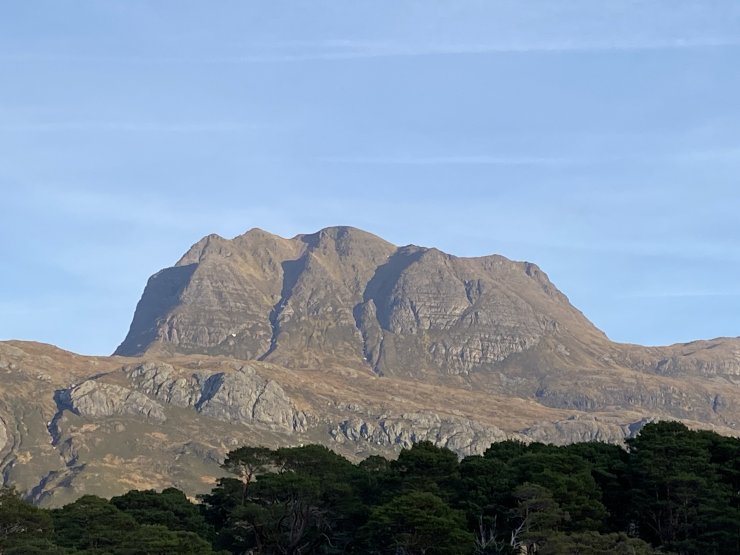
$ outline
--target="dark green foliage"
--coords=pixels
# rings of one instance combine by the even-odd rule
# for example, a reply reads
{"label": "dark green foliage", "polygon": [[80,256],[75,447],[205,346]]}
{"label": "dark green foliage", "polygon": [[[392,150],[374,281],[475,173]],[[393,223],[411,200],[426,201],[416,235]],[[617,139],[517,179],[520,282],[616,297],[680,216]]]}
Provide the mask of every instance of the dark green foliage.
{"label": "dark green foliage", "polygon": [[55,530],[55,543],[63,547],[73,549],[105,552],[109,548],[121,544],[126,536],[132,530],[137,528],[137,524],[133,517],[120,511],[106,500],[95,496],[86,495],[71,504],[51,512]]}
{"label": "dark green foliage", "polygon": [[551,452],[536,452],[515,458],[511,463],[516,473],[516,483],[533,483],[547,489],[564,512],[561,527],[565,531],[601,530],[606,514],[606,510],[601,502],[601,493],[591,473],[591,465],[585,460],[575,455],[571,455],[562,449]]}
{"label": "dark green foliage", "polygon": [[572,533],[573,534],[554,533],[547,536],[538,546],[537,555],[564,555],[568,554],[579,555],[652,555],[657,552],[647,543],[623,533],[602,534],[592,531]]}
{"label": "dark green foliage", "polygon": [[279,453],[264,447],[253,447],[245,446],[229,452],[222,466],[226,470],[235,475],[239,478],[242,484],[242,504],[248,493],[249,487],[257,474],[264,474],[271,468],[278,467],[282,463]]}
{"label": "dark green foliage", "polygon": [[608,529],[615,530],[627,530],[629,526],[630,501],[629,494],[629,484],[626,474],[629,456],[626,450],[616,445],[594,442],[573,444],[562,448],[565,452],[581,458],[589,464],[591,474],[601,494],[601,501],[607,510],[606,524]]}
{"label": "dark green foliage", "polygon": [[[188,555],[205,555],[213,553],[210,543],[192,532],[173,531],[162,525],[139,525],[134,517],[120,510],[113,504],[104,499],[87,495],[60,509],[51,511],[55,529],[54,540],[55,544],[77,554],[134,555],[165,555],[169,554]],[[162,512],[154,510],[155,515]]]}
{"label": "dark green foliage", "polygon": [[728,554],[740,552],[740,514],[737,507],[737,491],[734,487],[733,467],[738,462],[727,459],[733,450],[728,446],[731,440],[706,432],[692,432],[681,423],[665,422],[645,427],[638,437],[628,441],[630,456],[628,474],[632,487],[630,499],[633,519],[639,527],[640,535],[655,545],[661,546],[681,554]]}
{"label": "dark green foliage", "polygon": [[470,456],[461,461],[450,451],[425,442],[403,451],[394,462],[375,456],[355,465],[321,445],[279,449],[244,447],[230,452],[223,465],[234,477],[222,478],[214,489],[194,504],[180,490],[132,491],[109,501],[88,495],[60,509],[48,511],[33,507],[6,487],[0,493],[0,554],[105,555],[208,554],[219,548],[224,553],[271,555],[389,554],[396,555],[516,555],[527,552],[542,555],[654,555],[658,553],[681,555],[737,555],[740,551],[740,440],[706,432],[692,432],[680,423],[647,424],[638,437],[627,442],[627,449],[593,442],[562,447],[507,441],[491,446],[483,456]]}
{"label": "dark green foliage", "polygon": [[552,533],[558,531],[562,528],[563,523],[570,520],[570,515],[564,511],[554,498],[552,492],[547,488],[537,484],[526,482],[514,489],[513,495],[517,505],[513,511],[515,525],[514,529],[520,531],[517,536],[520,541],[528,545],[534,545],[542,543]]}
{"label": "dark green foliage", "polygon": [[533,452],[537,447],[545,447],[543,444],[535,443],[528,445],[520,441],[512,440],[508,440],[492,444],[485,452],[483,456],[487,459],[506,463],[518,456]]}
{"label": "dark green foliage", "polygon": [[392,471],[397,477],[402,491],[427,491],[445,498],[452,496],[459,486],[459,463],[457,455],[448,449],[434,446],[430,441],[424,441],[414,445],[409,449],[402,451],[397,460],[393,461],[390,466]]}
{"label": "dark green foliage", "polygon": [[124,555],[153,555],[157,554],[166,555],[204,555],[213,553],[210,543],[192,532],[174,532],[161,525],[143,525],[133,532],[126,535],[123,541],[112,549],[112,553]]}
{"label": "dark green foliage", "polygon": [[[48,512],[39,509],[24,501],[13,489],[3,486],[0,490],[0,553],[23,553],[24,549],[31,554],[47,543],[47,539],[50,535],[52,530],[52,522]],[[54,553],[50,549],[49,553]]]}
{"label": "dark green foliage", "polygon": [[112,498],[110,502],[121,511],[130,515],[141,525],[160,525],[172,531],[178,531],[191,532],[209,541],[214,538],[214,531],[207,523],[199,507],[190,501],[183,492],[174,488],[167,488],[160,493],[153,490],[143,491],[132,490],[124,495]]}
{"label": "dark green foliage", "polygon": [[466,530],[463,512],[451,509],[444,501],[432,493],[421,491],[416,491],[402,494],[373,510],[362,532],[365,538],[365,553],[394,555],[398,553],[409,555],[454,555],[473,552],[473,535]]}
{"label": "dark green foliage", "polygon": [[[265,553],[323,553],[346,548],[353,539],[353,531],[365,520],[368,510],[361,500],[360,491],[366,477],[358,467],[323,446],[310,445],[305,447],[280,449],[273,452],[269,466],[272,472],[259,474],[256,480],[242,472],[237,473],[244,480],[222,479],[212,493],[203,497],[205,513],[218,532],[217,546],[236,552],[258,549]],[[235,463],[238,455],[232,453],[227,460],[230,467],[242,468],[241,463]],[[242,451],[244,455],[252,457],[253,453]]]}
{"label": "dark green foliage", "polygon": [[[45,538],[26,538],[1,551],[2,555],[66,555],[72,553],[66,549],[55,544],[51,539]],[[74,553],[81,553],[76,551]]]}

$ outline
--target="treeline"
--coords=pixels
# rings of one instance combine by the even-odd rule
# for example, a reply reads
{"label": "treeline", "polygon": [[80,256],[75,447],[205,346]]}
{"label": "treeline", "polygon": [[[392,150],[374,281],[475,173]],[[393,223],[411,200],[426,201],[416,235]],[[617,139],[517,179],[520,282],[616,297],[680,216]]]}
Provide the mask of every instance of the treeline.
{"label": "treeline", "polygon": [[318,554],[464,555],[485,554],[605,554],[642,555],[658,553],[716,555],[740,553],[740,440],[704,431],[690,431],[683,424],[668,422],[648,425],[624,448],[600,443],[584,443],[561,447],[508,441],[492,445],[483,456],[471,456],[459,461],[454,453],[425,442],[403,451],[394,462],[374,455],[356,465],[320,445],[272,450],[246,446],[231,452],[223,465],[232,475],[221,479],[212,491],[193,504],[180,490],[132,491],[109,501],[89,495],[59,509],[43,510],[26,503],[8,488],[0,494],[0,554],[241,554],[297,555]]}

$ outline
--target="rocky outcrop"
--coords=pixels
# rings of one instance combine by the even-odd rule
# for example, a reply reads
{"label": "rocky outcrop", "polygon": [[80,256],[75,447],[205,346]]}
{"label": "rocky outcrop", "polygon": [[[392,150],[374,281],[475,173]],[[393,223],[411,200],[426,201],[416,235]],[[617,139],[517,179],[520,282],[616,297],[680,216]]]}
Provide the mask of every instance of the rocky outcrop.
{"label": "rocky outcrop", "polygon": [[8,437],[6,429],[6,425],[3,419],[0,417],[0,453],[2,453],[8,443]]}
{"label": "rocky outcrop", "polygon": [[145,395],[136,391],[112,384],[102,383],[94,378],[68,389],[63,397],[70,410],[79,415],[92,418],[128,415],[135,416],[141,416],[161,421],[166,419],[162,406]]}
{"label": "rocky outcrop", "polygon": [[687,376],[722,377],[735,382],[740,382],[740,346],[737,341],[730,338],[721,338],[708,341],[698,341],[666,347],[654,347],[626,346],[617,350],[611,355],[613,359],[628,367],[645,372],[667,376]]}
{"label": "rocky outcrop", "polygon": [[630,423],[623,423],[614,418],[600,418],[587,415],[574,415],[567,419],[550,422],[539,422],[533,426],[521,430],[520,435],[528,440],[561,445],[574,443],[595,441],[616,444],[622,444],[626,438],[635,437],[643,426],[654,419],[646,418]]}
{"label": "rocky outcrop", "polygon": [[680,418],[709,421],[732,411],[720,394],[724,387],[720,384],[703,384],[694,388],[686,388],[685,384],[672,382],[647,385],[643,382],[614,384],[601,384],[586,377],[577,390],[563,380],[551,380],[554,384],[540,387],[535,394],[537,400],[545,406],[589,412],[605,411],[614,406],[627,408],[631,407],[652,413],[668,413]]}
{"label": "rocky outcrop", "polygon": [[395,416],[382,415],[375,418],[365,418],[358,416],[343,420],[331,428],[329,433],[336,443],[355,442],[366,442],[377,446],[394,449],[407,448],[420,441],[430,441],[436,445],[450,449],[462,456],[483,453],[491,444],[508,438],[506,433],[494,426],[485,426],[469,419],[451,416],[443,417],[434,413],[405,413]]}
{"label": "rocky outcrop", "polygon": [[293,431],[303,431],[306,427],[306,415],[296,411],[281,386],[274,381],[261,379],[250,367],[244,367],[231,374],[215,374],[209,377],[204,384],[203,393],[196,406],[198,412],[224,421],[245,423],[256,422],[278,430]]}
{"label": "rocky outcrop", "polygon": [[509,439],[527,442],[533,441],[561,445],[579,442],[599,441],[614,444],[622,444],[626,438],[635,437],[643,426],[655,418],[645,418],[631,423],[612,417],[599,417],[581,414],[554,421],[541,421],[515,432],[505,432],[495,426],[486,426],[473,420],[454,416],[443,417],[433,413],[405,413],[395,416],[379,416],[375,418],[352,417],[341,421],[330,429],[330,434],[334,441],[341,444],[349,442],[366,443],[392,449],[407,448],[420,441],[429,441],[438,446],[450,449],[462,456],[482,454],[491,444]]}
{"label": "rocky outcrop", "polygon": [[[139,416],[156,421],[166,421],[166,406],[187,408],[205,416],[233,424],[256,424],[269,429],[285,432],[298,432],[306,430],[308,418],[304,412],[296,410],[287,394],[277,382],[261,377],[249,364],[221,372],[205,371],[186,373],[166,363],[147,363],[124,368],[120,371],[98,376],[66,389],[57,391],[55,397],[58,409],[57,415],[48,425],[51,435],[59,435],[51,429],[56,428],[59,416],[66,410],[83,417],[95,419],[117,416]],[[120,373],[128,380],[129,388],[110,381],[120,381]]]}
{"label": "rocky outcrop", "polygon": [[242,359],[254,359],[265,353],[271,345],[272,327],[269,316],[273,306],[280,300],[280,284],[284,277],[284,261],[298,257],[297,246],[288,241],[254,230],[230,242],[216,235],[205,237],[191,248],[174,267],[163,270],[151,277],[136,310],[129,334],[115,353],[125,355],[139,354],[154,348],[166,352],[207,352],[215,354],[226,354]]}
{"label": "rocky outcrop", "polygon": [[164,403],[187,408],[195,407],[202,395],[204,383],[210,375],[209,373],[194,373],[188,376],[177,371],[172,365],[161,362],[147,362],[142,364],[126,368],[124,372],[135,388]]}
{"label": "rocky outcrop", "polygon": [[125,370],[126,374],[136,388],[163,403],[192,409],[201,414],[230,423],[259,424],[275,430],[291,432],[304,431],[307,425],[307,418],[304,412],[295,409],[291,400],[277,382],[261,377],[251,365],[242,365],[228,372],[213,372],[203,371],[186,374],[165,363],[145,363]]}
{"label": "rocky outcrop", "polygon": [[[466,374],[476,369],[490,367],[512,355],[534,347],[544,335],[557,331],[557,319],[579,321],[578,317],[562,295],[548,296],[555,291],[554,287],[543,288],[540,280],[546,279],[539,272],[535,280],[533,267],[494,256],[477,259],[460,259],[433,249],[405,247],[396,251],[384,266],[380,267],[366,288],[362,302],[355,309],[358,327],[363,338],[365,356],[376,373],[382,374],[403,372],[416,376],[431,368],[447,374]],[[536,306],[540,303],[548,305],[543,315]]]}

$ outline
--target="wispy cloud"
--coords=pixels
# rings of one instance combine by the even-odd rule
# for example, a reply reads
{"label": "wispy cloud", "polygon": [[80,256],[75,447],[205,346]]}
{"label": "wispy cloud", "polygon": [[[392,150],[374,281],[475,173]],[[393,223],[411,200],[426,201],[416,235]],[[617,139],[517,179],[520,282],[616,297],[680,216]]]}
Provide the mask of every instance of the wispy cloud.
{"label": "wispy cloud", "polygon": [[342,157],[320,157],[316,159],[321,162],[341,164],[376,165],[464,165],[520,166],[559,166],[577,164],[584,161],[574,159],[553,157],[505,156],[473,155],[464,155],[462,156],[423,156],[417,157],[401,156],[397,157],[391,156],[366,157],[362,156]]}
{"label": "wispy cloud", "polygon": [[678,290],[674,291],[648,291],[628,292],[619,297],[629,299],[665,299],[698,298],[733,298],[740,297],[740,291],[730,291],[694,290]]}
{"label": "wispy cloud", "polygon": [[729,48],[740,47],[740,37],[695,37],[611,39],[595,40],[542,40],[493,43],[417,43],[382,40],[374,41],[341,39],[248,45],[244,54],[235,53],[205,56],[170,56],[84,55],[10,54],[0,56],[0,63],[46,63],[50,62],[67,63],[81,62],[87,63],[178,64],[259,64],[354,60],[377,58],[514,54],[618,52]]}
{"label": "wispy cloud", "polygon": [[[424,43],[406,43],[398,41],[335,41],[307,44],[303,47],[304,51],[266,53],[196,59],[190,60],[214,63],[283,63],[307,61],[323,61],[396,57],[459,56],[471,55],[504,54],[574,53],[665,50],[740,47],[740,37],[706,37],[701,38],[646,39],[589,41],[581,40],[553,41],[532,41],[489,43],[454,43],[446,44]],[[282,45],[274,45],[276,50]]]}
{"label": "wispy cloud", "polygon": [[0,131],[13,132],[96,131],[136,132],[190,133],[211,132],[234,132],[255,129],[261,127],[260,125],[237,122],[139,122],[109,121],[63,121],[59,122],[32,122],[0,123]]}

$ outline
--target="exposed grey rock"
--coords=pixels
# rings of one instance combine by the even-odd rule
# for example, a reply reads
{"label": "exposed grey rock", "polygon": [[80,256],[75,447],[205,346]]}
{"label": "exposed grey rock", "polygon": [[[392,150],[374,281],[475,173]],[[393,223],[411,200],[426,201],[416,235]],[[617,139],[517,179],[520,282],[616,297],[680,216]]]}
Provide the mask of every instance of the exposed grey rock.
{"label": "exposed grey rock", "polygon": [[396,416],[379,416],[373,419],[357,416],[341,421],[329,430],[335,442],[342,443],[347,441],[358,442],[366,442],[379,446],[394,448],[407,448],[420,441],[430,441],[436,445],[448,448],[461,456],[483,453],[492,443],[507,439],[507,434],[498,428],[484,426],[474,421],[460,417],[448,416],[442,417],[433,413],[406,413]]}
{"label": "exposed grey rock", "polygon": [[591,379],[585,377],[576,389],[563,378],[546,380],[551,384],[540,386],[535,395],[537,400],[545,406],[583,411],[603,411],[615,406],[645,410],[651,414],[660,412],[671,414],[678,418],[712,421],[732,412],[730,404],[724,401],[720,393],[724,386],[716,385],[710,389],[681,387],[677,384],[660,384],[648,387],[640,383],[623,383],[605,388],[593,383]]}
{"label": "exposed grey rock", "polygon": [[289,398],[280,385],[271,380],[266,380],[255,373],[251,367],[246,366],[235,372],[227,374],[212,374],[204,385],[203,393],[196,406],[197,410],[203,414],[227,421],[236,421],[245,423],[258,422],[273,428],[291,431],[305,430],[306,416],[295,411]]}
{"label": "exposed grey rock", "polygon": [[615,419],[605,419],[585,415],[583,416],[574,416],[567,419],[553,422],[541,422],[520,432],[523,437],[529,440],[560,445],[564,445],[572,443],[596,441],[617,444],[622,444],[626,438],[635,437],[639,431],[650,419],[644,419],[630,423],[621,423]]}
{"label": "exposed grey rock", "polygon": [[69,405],[73,411],[80,415],[90,417],[107,417],[117,415],[139,415],[156,420],[162,421],[166,420],[163,407],[143,394],[114,384],[102,383],[92,378],[72,388],[67,391]]}
{"label": "exposed grey rock", "polygon": [[179,373],[169,364],[148,362],[128,369],[126,372],[133,386],[137,389],[165,403],[183,407],[194,407],[201,397],[204,383],[210,374],[206,373],[196,373],[186,376]]}
{"label": "exposed grey rock", "polygon": [[258,423],[273,429],[292,432],[306,430],[307,419],[304,413],[295,409],[292,402],[281,386],[274,381],[263,378],[249,365],[245,365],[232,372],[197,372],[185,375],[166,363],[147,363],[127,369],[126,373],[134,386],[145,393],[164,403],[193,409],[205,415],[228,422],[251,424]]}
{"label": "exposed grey rock", "polygon": [[709,341],[697,341],[685,344],[668,347],[654,347],[614,353],[613,357],[620,362],[638,370],[655,374],[669,376],[690,376],[725,377],[737,381],[740,377],[740,347],[733,344],[732,340],[717,339]]}
{"label": "exposed grey rock", "polygon": [[0,417],[0,453],[4,450],[8,442],[8,437],[6,429],[6,425],[3,419]]}

